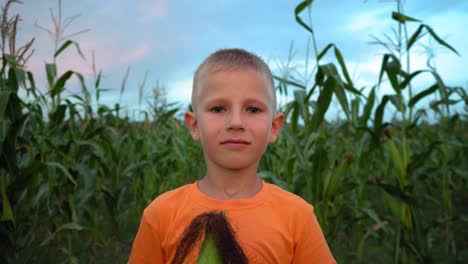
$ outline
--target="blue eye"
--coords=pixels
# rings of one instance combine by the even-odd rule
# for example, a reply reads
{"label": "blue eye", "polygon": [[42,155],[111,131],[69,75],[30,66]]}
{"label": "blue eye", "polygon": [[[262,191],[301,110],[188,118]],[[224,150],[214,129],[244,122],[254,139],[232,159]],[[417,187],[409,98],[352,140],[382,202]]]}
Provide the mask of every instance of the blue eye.
{"label": "blue eye", "polygon": [[260,113],[261,111],[259,108],[255,107],[249,107],[247,110],[248,112],[253,113]]}
{"label": "blue eye", "polygon": [[217,106],[210,109],[210,111],[214,113],[221,113],[225,110],[222,108],[223,107]]}

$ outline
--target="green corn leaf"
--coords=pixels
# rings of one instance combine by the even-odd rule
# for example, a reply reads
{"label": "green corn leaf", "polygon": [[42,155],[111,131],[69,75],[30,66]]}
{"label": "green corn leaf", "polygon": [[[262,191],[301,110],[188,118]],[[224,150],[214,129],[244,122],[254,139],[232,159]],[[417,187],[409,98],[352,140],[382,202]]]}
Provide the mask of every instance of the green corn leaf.
{"label": "green corn leaf", "polygon": [[351,78],[349,74],[344,60],[342,54],[338,48],[334,47],[335,56],[341,68],[343,74],[347,83],[347,85],[345,85],[345,89],[346,89],[353,93],[361,95],[363,94],[358,90],[354,88],[354,85]]}
{"label": "green corn leaf", "polygon": [[407,48],[405,49],[409,50],[412,46],[420,37],[422,31],[424,27],[422,26],[424,25],[420,25],[418,28],[409,39],[407,43]]}
{"label": "green corn leaf", "polygon": [[55,53],[54,56],[54,58],[58,57],[61,52],[62,52],[68,47],[73,44],[74,44],[76,48],[78,53],[82,59],[85,59],[85,57],[80,48],[78,43],[74,41],[70,40],[68,40],[64,42]]}
{"label": "green corn leaf", "polygon": [[407,128],[410,130],[414,128],[415,128],[418,123],[419,119],[423,117],[427,117],[427,113],[426,109],[418,109],[415,114],[413,119],[409,127]]}
{"label": "green corn leaf", "polygon": [[61,76],[59,78],[56,83],[55,83],[51,92],[51,96],[52,98],[61,93],[63,90],[65,86],[66,81],[71,77],[74,72],[72,71],[67,71]]}
{"label": "green corn leaf", "polygon": [[350,112],[349,107],[344,88],[345,87],[338,73],[338,71],[336,67],[333,63],[327,63],[329,64],[321,65],[319,67],[319,71],[323,72],[324,75],[330,79],[334,79],[333,83],[336,84],[331,86],[347,118],[349,119]]}
{"label": "green corn leaf", "polygon": [[[96,78],[95,83],[95,88],[97,89],[100,85],[100,83],[102,75],[102,71],[99,71],[99,72]],[[102,92],[102,89],[101,90]]]}
{"label": "green corn leaf", "polygon": [[46,71],[48,83],[50,88],[52,89],[54,85],[54,81],[57,74],[57,69],[56,64],[46,64],[45,67],[46,67]]}
{"label": "green corn leaf", "polygon": [[298,88],[306,90],[305,89],[307,88],[303,85],[298,83],[291,80],[287,79],[277,76],[273,76],[273,78],[281,83],[284,83]]}
{"label": "green corn leaf", "polygon": [[455,49],[439,37],[430,26],[424,25],[424,26],[432,37],[441,45],[444,46],[449,49],[453,52],[458,55],[460,55]]}
{"label": "green corn leaf", "polygon": [[337,98],[348,120],[350,117],[350,109],[349,104],[347,100],[346,94],[344,88],[344,86],[339,85],[335,85],[334,87],[334,91]]}
{"label": "green corn leaf", "polygon": [[366,105],[364,107],[364,111],[359,123],[361,124],[359,125],[364,127],[367,126],[367,123],[371,114],[374,105],[375,99],[375,86],[374,86],[371,91],[367,99]]}
{"label": "green corn leaf", "polygon": [[59,125],[63,122],[65,115],[65,114],[67,107],[66,105],[59,105],[55,111],[50,115],[50,121],[52,121],[51,125]]}
{"label": "green corn leaf", "polygon": [[383,97],[381,102],[377,108],[374,114],[374,130],[376,135],[378,136],[381,134],[377,132],[379,132],[382,126],[383,114],[384,114],[385,106],[390,99],[390,96],[388,95],[383,96]]}
{"label": "green corn leaf", "polygon": [[337,189],[338,191],[339,184],[342,180],[344,174],[346,170],[346,162],[341,161],[339,164],[338,168],[330,170],[330,171],[324,181],[323,194],[325,197],[329,197],[337,194]]}
{"label": "green corn leaf", "polygon": [[21,119],[23,115],[22,113],[23,111],[23,105],[21,100],[18,95],[17,90],[18,92],[18,83],[16,80],[16,76],[15,72],[13,68],[12,67],[9,71],[8,79],[9,77],[8,88],[4,90],[9,90],[10,93],[8,97],[7,102],[4,114],[8,115],[8,119],[9,119],[14,123],[19,119]]}
{"label": "green corn leaf", "polygon": [[420,74],[424,72],[428,72],[428,70],[418,70],[405,77],[405,78],[400,84],[400,90],[402,90],[410,83],[413,78]]}
{"label": "green corn leaf", "polygon": [[311,129],[314,131],[318,128],[323,121],[325,116],[325,114],[328,109],[330,105],[333,93],[334,87],[336,84],[333,78],[327,78],[321,91],[317,101],[317,108],[313,114],[311,124]]}
{"label": "green corn leaf", "polygon": [[2,59],[3,62],[2,67],[2,75],[3,73],[5,68],[8,63],[12,68],[14,68],[18,67],[18,64],[14,57],[8,54],[3,54]]}
{"label": "green corn leaf", "polygon": [[375,211],[371,209],[367,208],[363,208],[362,210],[372,219],[377,223],[381,223],[382,222]]}
{"label": "green corn leaf", "polygon": [[397,76],[401,71],[401,65],[398,59],[395,55],[391,54],[385,54],[383,57],[380,74],[379,75],[378,85],[380,86],[384,72],[387,74],[388,78],[393,89],[399,94],[400,92],[400,86],[398,80],[398,76]]}
{"label": "green corn leaf", "polygon": [[356,98],[352,100],[351,105],[351,118],[353,125],[356,125],[358,119],[360,103],[359,98]]}
{"label": "green corn leaf", "polygon": [[62,164],[55,162],[46,162],[45,164],[49,167],[57,168],[61,170],[65,175],[71,183],[72,183],[76,186],[77,186],[77,182],[75,180],[69,172]]}
{"label": "green corn leaf", "polygon": [[14,93],[17,94],[19,87],[19,81],[18,83],[16,72],[14,68],[10,68],[8,72],[8,89]]}
{"label": "green corn leaf", "polygon": [[468,104],[468,95],[465,89],[466,88],[460,87],[455,87],[454,89],[455,93],[457,93],[464,101],[467,106]]}
{"label": "green corn leaf", "polygon": [[328,44],[319,54],[317,57],[317,60],[320,61],[323,56],[327,53],[330,48],[336,46],[333,44]]}
{"label": "green corn leaf", "polygon": [[336,67],[333,63],[329,63],[327,64],[321,65],[319,66],[319,70],[323,73],[325,77],[331,77],[335,78],[336,81],[341,81],[339,77],[339,75],[338,71]]}
{"label": "green corn leaf", "polygon": [[300,17],[300,13],[307,7],[312,4],[313,0],[306,0],[301,3],[295,8],[295,16],[297,23],[298,23],[308,31],[311,33],[313,33],[313,31],[311,27],[310,27],[306,24],[303,21]]}
{"label": "green corn leaf", "polygon": [[397,21],[401,23],[410,22],[421,22],[420,20],[410,17],[398,12],[392,12],[392,18]]}
{"label": "green corn leaf", "polygon": [[377,185],[380,187],[388,194],[392,197],[398,200],[407,204],[411,204],[414,202],[412,197],[406,194],[401,190],[397,187],[389,184],[380,183],[382,184]]}
{"label": "green corn leaf", "polygon": [[305,96],[306,94],[304,90],[295,90],[294,93],[294,97],[299,107],[298,107],[300,115],[301,116],[303,120],[307,120],[308,116],[308,106],[306,101],[305,103]]}
{"label": "green corn leaf", "polygon": [[381,82],[382,81],[383,75],[385,72],[385,66],[387,63],[391,55],[389,54],[384,54],[383,59],[382,57],[381,69],[379,74],[378,83],[379,87]]}
{"label": "green corn leaf", "polygon": [[148,161],[143,161],[139,162],[133,163],[126,167],[121,174],[121,175],[125,177],[125,176],[130,177],[132,171],[137,170],[143,167],[152,164]]}
{"label": "green corn leaf", "polygon": [[0,116],[2,119],[7,118],[3,115],[5,115],[6,108],[8,104],[10,97],[11,91],[1,90],[0,91]]}
{"label": "green corn leaf", "polygon": [[37,92],[36,94],[37,88],[37,86],[36,86],[34,78],[32,73],[28,71],[27,73],[27,77],[31,87],[30,88],[31,91],[35,97],[36,98],[38,97]]}
{"label": "green corn leaf", "polygon": [[25,88],[27,87],[26,84],[26,74],[24,70],[17,68],[15,68],[15,74],[16,80],[18,83],[18,85],[20,85]]}
{"label": "green corn leaf", "polygon": [[55,53],[54,55],[54,59],[55,58],[64,50],[73,43],[71,40],[68,40],[64,42]]}
{"label": "green corn leaf", "polygon": [[431,153],[435,150],[436,150],[438,146],[443,143],[440,141],[435,141],[430,144],[430,146],[420,153],[418,153],[411,155],[410,161],[408,165],[408,171],[411,172],[415,171],[418,168],[422,167],[425,162],[426,162],[428,157],[430,157]]}
{"label": "green corn leaf", "polygon": [[445,106],[453,105],[457,104],[463,100],[461,99],[457,100],[453,100],[446,98],[442,98],[444,99],[433,101],[435,102],[431,102],[430,107],[434,109],[438,106],[441,105],[447,105]]}
{"label": "green corn leaf", "polygon": [[5,70],[8,60],[8,58],[6,58],[10,55],[4,53],[2,56],[2,67],[0,71],[0,79],[1,77],[3,82],[3,78],[2,77],[4,76]]}
{"label": "green corn leaf", "polygon": [[310,99],[314,93],[315,90],[318,85],[319,84],[315,83],[314,84],[308,92],[305,99],[308,103],[309,102],[312,100]]}
{"label": "green corn leaf", "polygon": [[257,173],[257,176],[262,179],[269,179],[271,182],[285,190],[290,191],[291,191],[289,184],[277,177],[273,172],[269,171],[262,171]]}
{"label": "green corn leaf", "polygon": [[1,118],[0,119],[0,153],[4,152],[3,151],[3,144],[5,139],[6,139],[10,129],[11,125],[11,121],[7,119]]}
{"label": "green corn leaf", "polygon": [[406,173],[405,172],[406,166],[403,161],[402,156],[395,143],[393,140],[388,140],[387,143],[391,155],[390,155],[394,165],[395,165],[398,174],[397,177],[400,181],[400,183],[403,183],[405,178]]}
{"label": "green corn leaf", "polygon": [[167,127],[169,127],[170,124],[167,121],[176,114],[179,110],[177,109],[172,109],[167,112],[162,114],[162,115],[156,117],[158,118],[154,121],[157,122],[159,124],[161,124]]}
{"label": "green corn leaf", "polygon": [[15,222],[14,216],[13,213],[9,199],[6,192],[6,181],[5,177],[1,177],[0,180],[1,181],[0,184],[1,184],[0,189],[2,201],[2,207],[3,215],[0,221],[11,221]]}
{"label": "green corn leaf", "polygon": [[90,97],[90,94],[87,88],[83,75],[77,72],[74,72],[76,77],[77,77],[80,82],[81,88],[82,86],[82,91],[85,96],[85,99],[86,97],[88,101]]}
{"label": "green corn leaf", "polygon": [[319,69],[316,74],[315,77],[315,83],[319,86],[323,86],[325,80],[325,76],[322,70],[321,71],[319,66]]}
{"label": "green corn leaf", "polygon": [[39,245],[42,246],[43,246],[49,243],[54,237],[57,233],[66,230],[70,230],[79,231],[83,230],[83,227],[80,225],[76,223],[66,223],[57,228],[57,230],[53,233]]}
{"label": "green corn leaf", "polygon": [[303,149],[298,138],[297,134],[295,134],[289,126],[285,126],[287,127],[284,127],[282,132],[287,140],[293,143],[292,145],[298,158],[300,163],[302,164],[306,163],[306,157],[305,157]]}
{"label": "green corn leaf", "polygon": [[421,24],[415,32],[410,38],[407,43],[407,50],[409,50],[414,44],[419,39],[423,29],[426,29],[429,34],[441,45],[449,49],[456,54],[459,55],[459,54],[456,49],[455,49],[439,37],[430,26],[423,24]]}
{"label": "green corn leaf", "polygon": [[439,88],[439,84],[437,83],[427,89],[419,93],[412,98],[411,99],[409,102],[408,106],[411,107],[412,107],[419,101],[425,97],[435,92]]}
{"label": "green corn leaf", "polygon": [[389,98],[391,103],[395,106],[398,111],[403,112],[405,111],[405,106],[403,100],[403,98],[397,95],[390,95]]}
{"label": "green corn leaf", "polygon": [[101,135],[104,133],[107,128],[104,126],[99,126],[95,128],[95,129],[88,133],[85,133],[83,136],[84,139],[91,139],[96,136]]}
{"label": "green corn leaf", "polygon": [[299,104],[297,101],[293,101],[291,105],[292,106],[291,123],[291,127],[293,131],[297,132],[298,128],[299,120]]}

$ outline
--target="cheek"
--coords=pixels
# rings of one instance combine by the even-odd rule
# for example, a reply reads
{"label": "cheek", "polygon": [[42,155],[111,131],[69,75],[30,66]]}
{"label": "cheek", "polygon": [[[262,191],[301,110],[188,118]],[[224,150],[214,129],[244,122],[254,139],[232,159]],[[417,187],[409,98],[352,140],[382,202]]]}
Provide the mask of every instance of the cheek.
{"label": "cheek", "polygon": [[263,137],[268,137],[268,136],[270,133],[271,128],[271,124],[268,122],[263,121],[259,121],[257,122],[253,122],[252,126],[256,132],[257,135]]}
{"label": "cheek", "polygon": [[203,118],[201,118],[199,123],[199,127],[201,134],[208,135],[212,135],[222,127],[222,121],[219,117],[215,116],[207,116]]}

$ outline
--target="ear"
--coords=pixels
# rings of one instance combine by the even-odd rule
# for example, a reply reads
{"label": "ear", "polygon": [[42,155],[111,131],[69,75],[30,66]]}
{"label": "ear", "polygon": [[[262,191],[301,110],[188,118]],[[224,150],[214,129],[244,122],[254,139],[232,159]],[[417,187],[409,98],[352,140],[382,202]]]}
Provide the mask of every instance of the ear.
{"label": "ear", "polygon": [[278,113],[273,116],[272,125],[272,127],[270,133],[269,142],[270,144],[275,142],[284,124],[284,114],[282,113]]}
{"label": "ear", "polygon": [[184,115],[185,122],[189,129],[193,139],[196,141],[200,141],[200,135],[198,129],[198,124],[195,113],[193,112],[186,112]]}

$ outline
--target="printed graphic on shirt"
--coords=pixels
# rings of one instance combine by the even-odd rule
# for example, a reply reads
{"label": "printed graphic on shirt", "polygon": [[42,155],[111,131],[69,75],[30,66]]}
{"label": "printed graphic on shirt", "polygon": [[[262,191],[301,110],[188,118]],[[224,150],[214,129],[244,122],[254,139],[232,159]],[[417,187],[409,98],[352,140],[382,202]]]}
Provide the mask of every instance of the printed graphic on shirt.
{"label": "printed graphic on shirt", "polygon": [[220,263],[234,263],[245,264],[249,263],[247,257],[237,241],[233,230],[228,220],[227,220],[225,210],[224,212],[212,211],[213,212],[203,213],[194,218],[184,232],[180,240],[172,263],[176,264],[183,263],[190,254],[199,240],[203,237],[203,241],[199,253],[197,260],[197,263],[210,263],[215,264]]}

